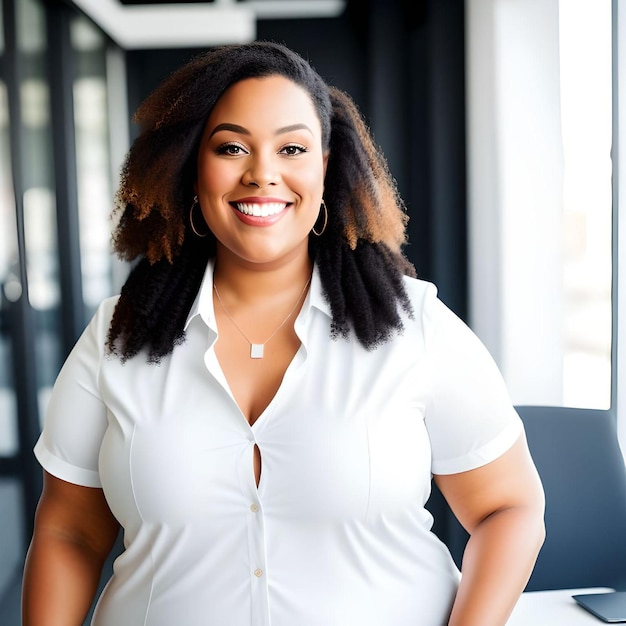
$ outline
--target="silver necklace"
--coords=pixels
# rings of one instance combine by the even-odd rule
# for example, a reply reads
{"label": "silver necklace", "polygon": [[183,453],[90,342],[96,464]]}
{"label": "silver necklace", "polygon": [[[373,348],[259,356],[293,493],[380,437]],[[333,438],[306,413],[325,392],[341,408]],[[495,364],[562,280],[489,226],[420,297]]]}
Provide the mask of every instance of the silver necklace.
{"label": "silver necklace", "polygon": [[217,298],[225,314],[239,332],[250,345],[250,358],[255,359],[262,359],[264,356],[264,350],[265,346],[278,332],[286,323],[290,318],[296,309],[302,298],[312,278],[309,277],[296,302],[285,318],[269,337],[262,343],[255,343],[251,341],[231,316],[225,306],[220,296],[219,292],[215,283],[213,285]]}

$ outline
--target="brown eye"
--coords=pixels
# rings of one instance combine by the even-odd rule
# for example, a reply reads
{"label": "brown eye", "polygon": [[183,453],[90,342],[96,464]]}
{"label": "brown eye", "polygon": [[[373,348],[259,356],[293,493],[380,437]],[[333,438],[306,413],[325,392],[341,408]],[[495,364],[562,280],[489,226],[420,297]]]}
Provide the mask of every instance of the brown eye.
{"label": "brown eye", "polygon": [[307,150],[304,146],[297,144],[291,144],[282,148],[279,152],[281,154],[285,154],[288,156],[295,156],[307,152]]}
{"label": "brown eye", "polygon": [[237,156],[243,154],[247,154],[246,150],[242,146],[238,144],[232,143],[227,143],[219,146],[216,150],[216,154],[221,155],[226,155]]}

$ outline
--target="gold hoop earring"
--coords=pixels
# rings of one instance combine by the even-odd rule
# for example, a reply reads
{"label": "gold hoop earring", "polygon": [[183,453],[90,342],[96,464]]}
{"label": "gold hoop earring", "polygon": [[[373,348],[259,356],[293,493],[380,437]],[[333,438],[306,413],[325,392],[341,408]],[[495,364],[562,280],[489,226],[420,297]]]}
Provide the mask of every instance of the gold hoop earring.
{"label": "gold hoop earring", "polygon": [[[328,210],[324,200],[322,198],[320,209],[324,208],[324,221],[322,229],[319,232],[315,230],[315,223],[311,230],[313,234],[319,237],[323,234],[326,228],[328,220]],[[319,215],[318,218],[319,221]],[[317,224],[317,219],[316,222]]]}
{"label": "gold hoop earring", "polygon": [[190,226],[193,232],[197,237],[202,238],[206,237],[208,235],[208,231],[202,234],[195,228],[193,221],[193,212],[197,205],[198,207],[199,205],[198,195],[195,195],[190,209],[189,216],[189,220]]}

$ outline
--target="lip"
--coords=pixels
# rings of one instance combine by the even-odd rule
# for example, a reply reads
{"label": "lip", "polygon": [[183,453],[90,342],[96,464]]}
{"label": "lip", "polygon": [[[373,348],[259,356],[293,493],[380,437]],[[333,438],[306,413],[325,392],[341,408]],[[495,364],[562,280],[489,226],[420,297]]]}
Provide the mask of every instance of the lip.
{"label": "lip", "polygon": [[257,204],[274,203],[280,203],[291,204],[291,202],[283,198],[263,196],[251,196],[249,197],[245,197],[239,198],[230,202],[230,204],[245,203]]}
{"label": "lip", "polygon": [[240,198],[229,203],[233,209],[234,213],[243,223],[254,226],[271,226],[281,219],[285,214],[287,210],[291,207],[292,203],[283,199],[272,197],[262,197],[255,196]]}

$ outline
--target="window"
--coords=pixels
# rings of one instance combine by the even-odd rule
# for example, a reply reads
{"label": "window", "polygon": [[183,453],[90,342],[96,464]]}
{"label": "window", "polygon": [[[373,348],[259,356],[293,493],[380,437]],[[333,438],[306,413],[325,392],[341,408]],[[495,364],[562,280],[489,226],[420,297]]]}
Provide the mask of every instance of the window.
{"label": "window", "polygon": [[75,129],[78,207],[79,214],[82,291],[88,318],[94,313],[98,304],[112,293],[111,221],[110,216],[113,206],[110,163],[106,55],[106,41],[104,35],[82,15],[73,15],[70,24],[71,44],[75,52],[76,72],[73,83],[73,101]]}
{"label": "window", "polygon": [[611,403],[612,262],[611,101],[611,0],[547,0],[511,3],[494,0],[477,0],[468,2],[468,78],[470,281],[470,322],[499,363],[515,403],[609,410]]}
{"label": "window", "polygon": [[[11,457],[17,450],[17,416],[16,397],[12,379],[12,352],[11,348],[8,305],[18,299],[23,294],[17,267],[17,233],[12,178],[10,147],[8,95],[4,77],[0,74],[0,225],[0,283],[1,287],[0,302],[0,457]],[[2,11],[0,11],[0,59],[4,54],[4,48],[2,20]]]}

